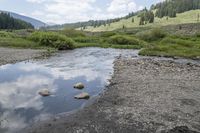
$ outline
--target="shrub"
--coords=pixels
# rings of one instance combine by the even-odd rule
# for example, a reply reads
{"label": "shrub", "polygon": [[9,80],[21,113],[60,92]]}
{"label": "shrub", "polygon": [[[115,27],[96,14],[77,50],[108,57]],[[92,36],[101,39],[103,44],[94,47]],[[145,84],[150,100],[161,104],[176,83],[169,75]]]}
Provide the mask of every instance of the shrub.
{"label": "shrub", "polygon": [[137,34],[136,36],[143,40],[150,42],[152,41],[156,41],[161,39],[165,37],[166,37],[166,33],[160,29],[155,29],[148,31],[144,31]]}
{"label": "shrub", "polygon": [[9,37],[13,38],[17,36],[16,34],[9,32],[4,31],[0,31],[0,37]]}
{"label": "shrub", "polygon": [[94,37],[77,37],[72,39],[76,42],[83,43],[95,43],[99,42],[99,39]]}
{"label": "shrub", "polygon": [[142,45],[142,42],[140,40],[133,37],[122,35],[117,35],[110,37],[109,42],[109,43],[113,44],[128,45]]}
{"label": "shrub", "polygon": [[101,37],[110,37],[116,35],[116,33],[114,32],[103,32],[101,35]]}
{"label": "shrub", "polygon": [[44,46],[48,46],[56,48],[60,50],[63,50],[70,49],[74,48],[74,41],[72,39],[60,34],[53,32],[35,32],[31,34],[29,38],[33,41],[37,42],[41,45]]}
{"label": "shrub", "polygon": [[86,35],[85,36],[84,32],[72,29],[66,29],[59,32],[62,34],[63,34],[68,37],[85,37]]}
{"label": "shrub", "polygon": [[200,32],[198,33],[196,33],[196,37],[200,37]]}
{"label": "shrub", "polygon": [[0,42],[0,46],[3,47],[9,47],[24,48],[42,48],[38,45],[39,44],[32,41],[26,39],[20,38],[15,37],[17,38],[3,37],[1,37]]}

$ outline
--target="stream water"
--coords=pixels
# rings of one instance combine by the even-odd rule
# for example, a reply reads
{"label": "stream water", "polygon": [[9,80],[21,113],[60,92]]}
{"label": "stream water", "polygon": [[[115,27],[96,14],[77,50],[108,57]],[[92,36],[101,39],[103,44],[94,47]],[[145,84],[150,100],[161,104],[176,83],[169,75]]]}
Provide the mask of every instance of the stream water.
{"label": "stream water", "polygon": [[[108,80],[111,76],[113,72],[113,62],[116,57],[120,55],[125,56],[129,56],[133,57],[137,56],[138,51],[130,50],[105,49],[99,48],[83,48],[70,51],[66,51],[59,53],[49,58],[36,61],[22,62],[0,66],[0,133],[12,133],[22,129],[35,122],[45,120],[51,117],[61,113],[72,111],[82,108],[90,100],[78,100],[74,99],[74,96],[84,91],[90,93],[91,99],[100,94],[108,83]],[[48,97],[43,97],[38,94],[38,91],[45,88],[49,90],[54,94]],[[78,82],[82,82],[86,87],[82,90],[73,89],[73,85]]]}

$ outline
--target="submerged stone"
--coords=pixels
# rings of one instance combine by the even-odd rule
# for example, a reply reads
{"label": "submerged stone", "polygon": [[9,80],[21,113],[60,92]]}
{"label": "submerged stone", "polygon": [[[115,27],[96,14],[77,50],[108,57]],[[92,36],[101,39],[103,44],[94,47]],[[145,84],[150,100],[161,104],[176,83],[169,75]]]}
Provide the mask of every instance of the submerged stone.
{"label": "submerged stone", "polygon": [[74,88],[81,89],[82,89],[84,88],[84,84],[82,83],[78,83],[74,85]]}
{"label": "submerged stone", "polygon": [[38,94],[40,94],[40,95],[45,97],[46,96],[50,96],[51,94],[49,90],[47,89],[43,89],[39,91]]}
{"label": "submerged stone", "polygon": [[75,96],[74,98],[77,99],[89,99],[90,97],[90,95],[88,93],[84,92],[82,93],[81,93]]}

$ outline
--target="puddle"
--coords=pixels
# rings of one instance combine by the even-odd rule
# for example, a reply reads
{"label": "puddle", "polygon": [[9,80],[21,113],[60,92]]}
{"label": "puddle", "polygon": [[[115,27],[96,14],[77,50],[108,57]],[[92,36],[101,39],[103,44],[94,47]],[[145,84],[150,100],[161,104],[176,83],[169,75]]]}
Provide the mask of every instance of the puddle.
{"label": "puddle", "polygon": [[[138,51],[130,50],[109,49],[95,48],[83,48],[71,51],[67,51],[59,53],[55,56],[48,58],[50,59],[36,61],[26,62],[22,62],[15,64],[11,64],[0,66],[0,133],[12,133],[17,131],[26,127],[32,123],[39,121],[48,119],[60,113],[69,112],[74,110],[79,109],[85,105],[90,100],[78,100],[74,99],[74,96],[82,92],[88,92],[92,98],[100,94],[108,83],[108,80],[111,76],[113,72],[113,62],[116,57],[120,55],[124,56],[129,56],[133,57],[137,56]],[[49,89],[54,95],[47,97],[42,97],[38,95],[38,91],[45,88]],[[73,85],[78,82],[83,82],[86,88],[82,90],[73,89]]]}

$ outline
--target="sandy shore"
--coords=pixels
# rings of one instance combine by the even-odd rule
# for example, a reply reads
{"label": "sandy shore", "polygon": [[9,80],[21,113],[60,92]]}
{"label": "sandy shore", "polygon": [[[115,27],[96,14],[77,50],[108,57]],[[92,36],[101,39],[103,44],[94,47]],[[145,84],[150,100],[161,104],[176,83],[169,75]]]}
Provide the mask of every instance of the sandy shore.
{"label": "sandy shore", "polygon": [[2,65],[10,63],[15,63],[21,61],[27,60],[39,57],[43,56],[41,55],[45,52],[44,50],[40,50],[24,49],[20,49],[4,48],[0,48],[0,65]]}
{"label": "sandy shore", "polygon": [[93,104],[73,114],[66,117],[56,118],[49,121],[33,125],[33,126],[24,130],[24,133],[193,133],[200,132],[200,66],[189,63],[187,64],[176,63],[172,61],[158,61],[151,59],[119,59],[115,61],[114,74],[110,85],[107,87],[107,91]]}

